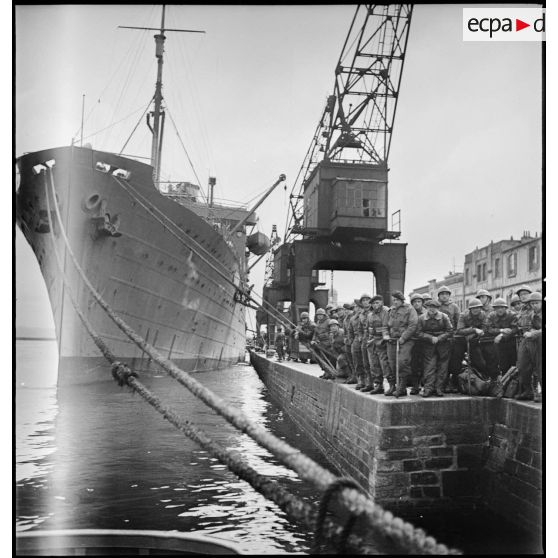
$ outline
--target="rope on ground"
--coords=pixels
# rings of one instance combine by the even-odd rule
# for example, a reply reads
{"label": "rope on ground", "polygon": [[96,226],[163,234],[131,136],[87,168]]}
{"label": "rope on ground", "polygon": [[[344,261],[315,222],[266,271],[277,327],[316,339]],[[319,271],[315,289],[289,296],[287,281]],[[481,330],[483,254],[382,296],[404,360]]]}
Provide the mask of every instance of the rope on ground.
{"label": "rope on ground", "polygon": [[[49,197],[47,192],[47,210],[54,255],[70,301],[78,316],[97,347],[111,365],[112,376],[120,387],[127,386],[139,395],[175,427],[226,466],[241,479],[247,482],[262,495],[273,502],[288,515],[290,519],[302,523],[312,530],[316,522],[316,513],[312,506],[283,488],[274,480],[260,474],[243,460],[238,452],[230,451],[215,442],[203,431],[164,405],[161,400],[139,381],[137,373],[133,372],[126,364],[118,361],[81,310],[63,271],[63,266],[55,242],[51,218]],[[325,540],[330,540],[343,535],[343,528],[328,520],[325,526]],[[353,536],[351,543],[353,549],[362,545],[362,539]],[[323,517],[319,524],[322,530]]]}
{"label": "rope on ground", "polygon": [[[227,404],[224,400],[212,392],[159,353],[120,318],[112,310],[89,281],[76,259],[65,232],[58,205],[55,196],[55,189],[50,168],[48,172],[56,217],[69,255],[80,276],[98,303],[118,327],[139,347],[143,350],[168,373],[197,397],[223,417],[240,431],[248,435],[260,445],[272,453],[280,462],[296,472],[303,479],[313,483],[319,490],[325,490],[338,478],[302,453],[253,422],[240,410]],[[426,537],[423,529],[417,529],[411,524],[403,521],[373,502],[353,488],[344,488],[341,494],[341,501],[350,512],[359,515],[363,514],[367,517],[369,524],[381,534],[396,540],[400,547],[411,553],[424,554],[459,554],[459,551],[449,549],[445,545],[437,543],[433,537]]]}

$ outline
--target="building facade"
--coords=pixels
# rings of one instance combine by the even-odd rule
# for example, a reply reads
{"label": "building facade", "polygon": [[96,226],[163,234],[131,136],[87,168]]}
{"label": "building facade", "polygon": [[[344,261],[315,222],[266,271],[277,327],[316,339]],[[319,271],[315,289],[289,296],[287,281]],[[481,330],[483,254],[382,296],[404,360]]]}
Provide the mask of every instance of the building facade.
{"label": "building facade", "polygon": [[452,301],[456,303],[462,311],[466,309],[468,300],[475,297],[479,289],[486,289],[492,296],[492,300],[498,297],[504,298],[509,304],[512,296],[520,285],[526,284],[534,291],[542,291],[542,237],[536,233],[534,237],[530,235],[529,231],[525,231],[520,239],[516,240],[512,238],[490,243],[465,255],[463,273],[451,273],[440,281],[433,279],[429,281],[427,285],[421,286],[413,291],[422,294],[429,292],[435,298],[437,289],[442,286],[447,286],[452,292]]}

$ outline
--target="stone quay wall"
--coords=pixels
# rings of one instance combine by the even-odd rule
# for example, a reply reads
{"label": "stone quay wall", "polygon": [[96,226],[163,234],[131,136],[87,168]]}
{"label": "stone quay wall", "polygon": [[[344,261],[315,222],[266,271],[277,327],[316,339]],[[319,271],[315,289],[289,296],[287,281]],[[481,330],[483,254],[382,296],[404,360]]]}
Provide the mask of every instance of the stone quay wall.
{"label": "stone quay wall", "polygon": [[410,515],[423,509],[442,510],[453,508],[471,508],[482,501],[497,513],[522,526],[540,529],[542,524],[541,405],[483,397],[454,396],[436,399],[407,398],[397,399],[363,394],[346,385],[322,380],[289,364],[275,362],[252,352],[251,361],[270,394],[301,429],[308,435],[336,469],[338,474],[351,477],[378,503],[395,513]]}

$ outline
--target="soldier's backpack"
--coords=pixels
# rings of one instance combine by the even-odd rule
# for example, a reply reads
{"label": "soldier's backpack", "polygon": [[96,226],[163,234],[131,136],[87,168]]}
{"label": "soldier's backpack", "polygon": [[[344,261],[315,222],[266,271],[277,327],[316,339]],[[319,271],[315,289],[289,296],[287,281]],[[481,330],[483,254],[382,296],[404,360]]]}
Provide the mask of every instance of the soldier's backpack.
{"label": "soldier's backpack", "polygon": [[462,371],[458,376],[458,383],[459,391],[465,395],[476,396],[488,395],[490,389],[491,383],[490,379],[486,379],[476,370],[468,364],[463,367]]}

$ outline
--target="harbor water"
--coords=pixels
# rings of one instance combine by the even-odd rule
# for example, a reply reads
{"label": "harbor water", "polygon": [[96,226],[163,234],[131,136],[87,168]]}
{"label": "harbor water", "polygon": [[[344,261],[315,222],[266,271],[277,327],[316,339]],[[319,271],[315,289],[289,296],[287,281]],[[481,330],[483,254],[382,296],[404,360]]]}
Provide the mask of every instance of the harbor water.
{"label": "harbor water", "polygon": [[[174,530],[204,534],[235,543],[245,553],[309,553],[313,534],[289,523],[284,513],[176,430],[138,396],[112,382],[78,386],[56,390],[56,345],[54,341],[18,341],[16,347],[16,530],[93,528]],[[141,380],[163,400],[207,432],[216,442],[241,453],[250,465],[307,501],[316,502],[320,494],[245,435],[239,433],[171,378],[163,375]],[[196,378],[230,403],[239,407],[253,420],[338,474],[313,447],[310,441],[270,399],[255,372],[249,365],[240,364],[225,370],[197,374]],[[540,546],[526,534],[494,517],[480,512],[468,518],[461,517],[415,518],[417,522],[444,543],[457,546],[469,553],[506,553],[537,552]]]}

